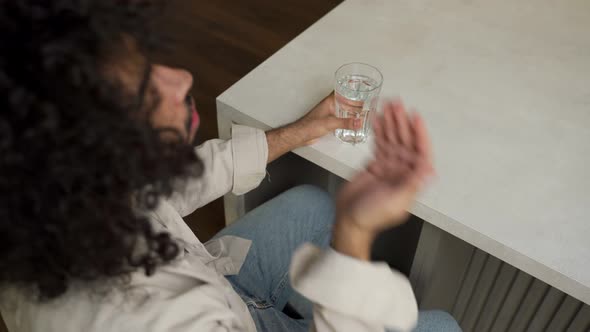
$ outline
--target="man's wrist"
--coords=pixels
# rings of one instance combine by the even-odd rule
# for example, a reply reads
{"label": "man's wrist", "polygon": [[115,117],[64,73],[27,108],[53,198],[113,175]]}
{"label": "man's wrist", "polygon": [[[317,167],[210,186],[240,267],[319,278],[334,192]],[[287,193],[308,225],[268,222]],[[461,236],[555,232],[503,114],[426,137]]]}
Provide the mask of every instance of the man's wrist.
{"label": "man's wrist", "polygon": [[353,222],[343,218],[338,218],[336,223],[334,226],[332,244],[333,249],[341,253],[361,260],[370,261],[372,244],[376,236],[375,233],[366,230],[359,227]]}
{"label": "man's wrist", "polygon": [[269,149],[268,163],[276,159],[282,155],[301,146],[305,145],[305,140],[304,136],[298,127],[297,122],[289,125],[266,132],[267,141]]}
{"label": "man's wrist", "polygon": [[304,128],[300,124],[299,122],[294,122],[282,128],[282,135],[284,140],[290,144],[291,150],[301,147],[305,145],[308,139],[305,134]]}

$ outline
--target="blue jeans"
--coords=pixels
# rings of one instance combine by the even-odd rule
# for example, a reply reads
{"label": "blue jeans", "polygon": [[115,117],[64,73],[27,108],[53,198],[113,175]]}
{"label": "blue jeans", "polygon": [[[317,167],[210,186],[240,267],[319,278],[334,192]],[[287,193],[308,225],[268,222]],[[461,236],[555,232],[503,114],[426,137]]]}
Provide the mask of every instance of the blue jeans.
{"label": "blue jeans", "polygon": [[[334,205],[330,195],[313,186],[299,186],[285,192],[255,209],[233,224],[224,229],[215,236],[232,235],[252,240],[252,245],[239,274],[226,277],[248,306],[258,330],[262,332],[291,331],[308,331],[312,314],[312,304],[306,299],[292,289],[289,283],[288,272],[292,254],[299,245],[309,242],[321,247],[327,247],[330,241],[332,225],[334,218]],[[449,314],[441,311],[420,312],[416,331],[461,331],[456,322]],[[282,312],[287,303],[301,315],[303,319],[295,319]]]}

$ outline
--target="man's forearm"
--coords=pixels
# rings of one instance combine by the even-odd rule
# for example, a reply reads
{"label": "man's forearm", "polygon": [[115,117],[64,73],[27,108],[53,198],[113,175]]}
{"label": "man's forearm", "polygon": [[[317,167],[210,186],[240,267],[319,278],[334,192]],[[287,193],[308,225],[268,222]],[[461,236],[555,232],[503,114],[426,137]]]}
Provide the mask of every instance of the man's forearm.
{"label": "man's forearm", "polygon": [[266,132],[266,135],[268,147],[268,158],[267,163],[270,163],[284,154],[292,150],[304,145],[305,139],[295,124],[292,124],[287,126],[271,130]]}

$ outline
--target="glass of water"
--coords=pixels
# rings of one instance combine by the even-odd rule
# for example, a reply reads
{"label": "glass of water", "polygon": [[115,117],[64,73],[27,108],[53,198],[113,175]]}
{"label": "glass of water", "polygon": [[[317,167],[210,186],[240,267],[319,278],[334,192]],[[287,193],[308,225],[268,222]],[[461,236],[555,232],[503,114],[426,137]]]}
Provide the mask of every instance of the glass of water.
{"label": "glass of water", "polygon": [[355,144],[365,142],[370,130],[370,114],[376,110],[377,102],[381,88],[383,77],[378,69],[370,65],[362,63],[350,63],[342,66],[335,72],[335,103],[336,115],[341,118],[356,118],[361,119],[361,127],[357,130],[337,129],[335,135],[344,142]]}

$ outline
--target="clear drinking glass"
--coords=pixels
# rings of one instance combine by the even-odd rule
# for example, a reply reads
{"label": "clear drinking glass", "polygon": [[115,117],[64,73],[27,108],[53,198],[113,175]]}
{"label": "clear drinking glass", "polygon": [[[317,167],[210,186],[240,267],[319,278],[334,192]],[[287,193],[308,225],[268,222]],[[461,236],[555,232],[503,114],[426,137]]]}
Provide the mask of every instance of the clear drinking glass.
{"label": "clear drinking glass", "polygon": [[376,106],[382,83],[383,77],[378,69],[370,65],[362,63],[350,63],[342,66],[335,72],[335,103],[336,115],[341,118],[360,118],[362,125],[360,129],[356,130],[337,129],[335,135],[344,142],[355,144],[365,142],[370,130],[370,114],[376,110]]}

